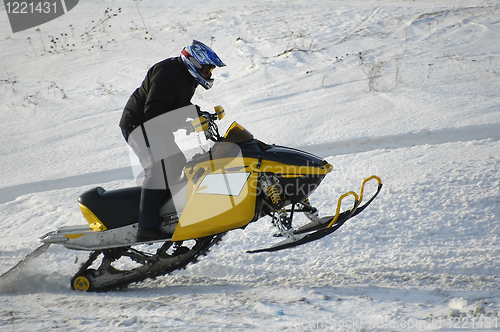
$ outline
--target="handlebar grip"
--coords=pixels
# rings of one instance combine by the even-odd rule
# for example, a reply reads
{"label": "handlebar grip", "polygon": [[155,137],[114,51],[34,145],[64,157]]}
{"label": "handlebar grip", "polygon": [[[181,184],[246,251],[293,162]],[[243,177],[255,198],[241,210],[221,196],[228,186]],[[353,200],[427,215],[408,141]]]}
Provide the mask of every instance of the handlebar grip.
{"label": "handlebar grip", "polygon": [[224,118],[225,114],[224,108],[221,106],[219,105],[214,107],[215,113],[216,117],[217,115],[218,120],[222,120],[220,119]]}
{"label": "handlebar grip", "polygon": [[193,120],[192,120],[191,124],[192,124],[196,132],[199,133],[208,129],[209,121],[209,119],[203,115],[197,118]]}

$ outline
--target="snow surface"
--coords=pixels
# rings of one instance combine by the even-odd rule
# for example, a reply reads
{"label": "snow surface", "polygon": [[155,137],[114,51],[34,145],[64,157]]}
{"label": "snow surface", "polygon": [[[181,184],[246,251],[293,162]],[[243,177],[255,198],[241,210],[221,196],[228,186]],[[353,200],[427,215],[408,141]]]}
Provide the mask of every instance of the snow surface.
{"label": "snow surface", "polygon": [[[373,173],[381,177],[385,187],[369,208],[328,238],[283,252],[249,255],[245,251],[271,245],[273,229],[267,218],[229,234],[207,257],[179,272],[115,292],[90,294],[71,291],[69,280],[89,253],[73,251],[55,245],[25,268],[15,281],[0,280],[0,331],[45,331],[53,328],[68,331],[190,331],[247,330],[270,331],[357,330],[499,330],[500,299],[500,1],[459,0],[285,1],[136,1],[84,0],[65,15],[39,27],[12,34],[4,7],[0,8],[0,212],[3,228],[0,237],[0,275],[38,246],[37,238],[63,225],[85,224],[75,199],[85,190],[100,185],[109,190],[134,185],[127,148],[117,125],[124,105],[151,65],[176,54],[194,38],[210,44],[228,66],[215,70],[216,83],[209,92],[199,87],[193,101],[208,110],[221,103],[228,114],[221,122],[222,131],[235,119],[264,142],[300,148],[320,155],[336,167],[310,199],[325,216],[334,213],[338,196],[349,190],[358,190],[362,180]],[[197,147],[196,137],[178,136],[182,147]]]}

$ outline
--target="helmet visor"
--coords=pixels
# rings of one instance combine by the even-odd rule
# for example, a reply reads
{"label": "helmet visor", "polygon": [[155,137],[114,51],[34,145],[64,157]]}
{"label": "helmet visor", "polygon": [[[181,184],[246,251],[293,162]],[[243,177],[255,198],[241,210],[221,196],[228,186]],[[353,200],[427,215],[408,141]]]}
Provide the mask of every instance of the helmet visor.
{"label": "helmet visor", "polygon": [[212,72],[215,67],[216,66],[210,65],[202,65],[202,68],[198,69],[199,74],[204,78],[207,79],[211,78]]}

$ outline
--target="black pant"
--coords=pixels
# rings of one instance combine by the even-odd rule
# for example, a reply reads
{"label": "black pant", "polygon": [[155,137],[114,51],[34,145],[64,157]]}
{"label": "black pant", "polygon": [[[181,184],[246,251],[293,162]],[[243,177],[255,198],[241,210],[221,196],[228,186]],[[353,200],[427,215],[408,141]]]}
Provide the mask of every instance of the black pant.
{"label": "black pant", "polygon": [[[138,227],[141,228],[157,228],[161,227],[161,220],[159,215],[159,211],[165,198],[170,195],[170,191],[168,187],[168,182],[165,176],[165,189],[147,189],[143,186],[141,190],[141,194],[139,210]],[[127,143],[131,132],[122,129],[122,133]],[[152,170],[152,167],[145,170],[146,181]],[[159,168],[159,164],[154,168]],[[161,161],[162,165],[163,161]]]}

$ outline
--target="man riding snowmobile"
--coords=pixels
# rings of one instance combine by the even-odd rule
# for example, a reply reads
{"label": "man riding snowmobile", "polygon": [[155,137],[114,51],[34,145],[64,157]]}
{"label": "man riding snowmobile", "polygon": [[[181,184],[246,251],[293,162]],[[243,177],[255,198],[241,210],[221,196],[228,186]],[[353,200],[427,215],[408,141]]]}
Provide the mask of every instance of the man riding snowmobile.
{"label": "man riding snowmobile", "polygon": [[[186,160],[181,150],[175,143],[173,133],[185,124],[189,114],[194,110],[200,110],[197,106],[192,105],[191,100],[197,86],[201,85],[208,90],[213,86],[214,80],[211,75],[214,67],[221,67],[226,66],[212,49],[199,41],[193,40],[192,44],[183,49],[180,56],[166,59],[156,64],[149,69],[143,83],[130,97],[125,107],[121,118],[120,125],[124,138],[141,161],[144,171],[144,181],[142,185],[137,234],[137,241],[144,241],[169,238],[172,234],[165,233],[162,229],[159,210],[166,197],[171,195],[170,188],[176,180],[181,176]],[[149,150],[152,137],[148,137],[144,125],[147,121],[150,124],[166,113],[170,114],[168,121],[168,128],[162,127],[162,144],[168,150],[166,158],[153,162],[148,158],[147,153],[131,140],[132,131],[141,132],[140,136]]]}

